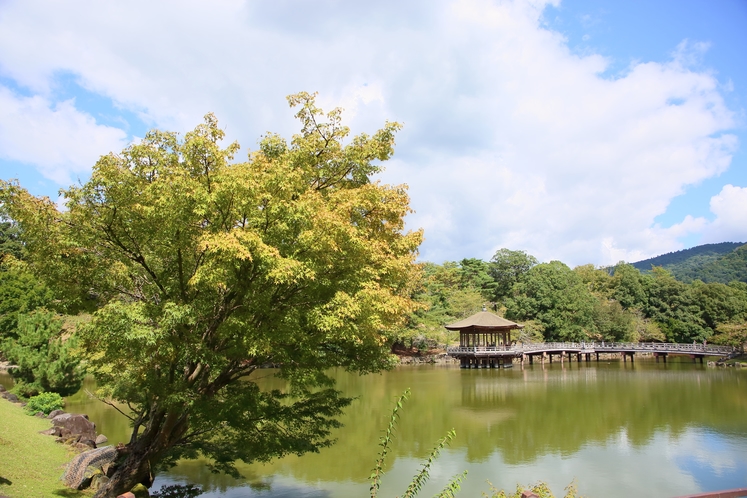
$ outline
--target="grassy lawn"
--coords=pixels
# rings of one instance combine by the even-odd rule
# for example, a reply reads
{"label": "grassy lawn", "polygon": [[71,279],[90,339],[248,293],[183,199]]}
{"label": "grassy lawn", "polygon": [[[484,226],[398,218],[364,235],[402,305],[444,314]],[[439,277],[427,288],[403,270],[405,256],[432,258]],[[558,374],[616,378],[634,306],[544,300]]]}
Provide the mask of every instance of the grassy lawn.
{"label": "grassy lawn", "polygon": [[49,498],[58,496],[65,497],[90,497],[90,494],[66,488],[60,479],[64,471],[64,465],[75,455],[67,447],[55,442],[53,437],[38,434],[39,431],[50,428],[50,421],[27,415],[23,409],[0,398],[0,495],[12,498]]}

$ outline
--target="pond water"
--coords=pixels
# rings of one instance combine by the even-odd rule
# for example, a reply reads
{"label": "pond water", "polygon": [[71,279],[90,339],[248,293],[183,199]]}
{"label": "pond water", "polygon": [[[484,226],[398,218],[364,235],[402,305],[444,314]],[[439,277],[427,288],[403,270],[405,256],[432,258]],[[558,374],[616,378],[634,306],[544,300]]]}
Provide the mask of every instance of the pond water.
{"label": "pond water", "polygon": [[[454,427],[457,438],[443,451],[430,472],[432,477],[420,496],[433,496],[456,474],[469,471],[459,496],[477,497],[490,489],[489,481],[499,489],[515,489],[517,483],[529,484],[544,479],[558,495],[575,477],[580,493],[588,497],[672,496],[747,486],[747,372],[737,369],[711,368],[672,358],[666,365],[639,358],[634,364],[617,361],[536,365],[503,370],[463,370],[453,365],[404,366],[383,374],[360,376],[334,371],[338,386],[345,394],[358,397],[342,419],[345,427],[336,432],[337,444],[316,454],[281,459],[265,465],[238,465],[245,479],[239,480],[209,473],[201,461],[185,462],[157,478],[154,488],[173,483],[196,483],[208,491],[202,497],[333,497],[368,496],[368,476],[378,453],[378,438],[388,422],[394,400],[408,387],[413,393],[404,407],[379,494],[383,497],[401,495],[438,439]],[[68,401],[67,410],[87,413],[112,442],[127,441],[126,420],[111,408],[80,393]],[[270,370],[261,370],[263,384],[278,386]]]}

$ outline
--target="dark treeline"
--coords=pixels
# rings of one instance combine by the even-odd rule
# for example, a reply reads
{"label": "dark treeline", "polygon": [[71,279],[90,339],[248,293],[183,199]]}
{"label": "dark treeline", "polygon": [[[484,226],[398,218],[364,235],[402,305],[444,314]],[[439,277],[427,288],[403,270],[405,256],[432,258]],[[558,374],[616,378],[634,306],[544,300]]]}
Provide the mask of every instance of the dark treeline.
{"label": "dark treeline", "polygon": [[597,268],[589,264],[572,269],[560,261],[540,263],[532,256],[520,251],[500,249],[489,262],[474,258],[441,264],[425,263],[422,285],[415,299],[423,306],[409,317],[408,325],[401,331],[399,342],[410,346],[421,347],[447,344],[456,339],[443,326],[480,310],[483,306],[525,326],[517,339],[523,341],[660,341],[686,343],[704,341],[740,346],[747,340],[747,283],[734,280],[727,284],[717,282],[705,283],[699,280],[686,283],[675,278],[673,274],[659,266],[644,274],[630,264],[620,263],[612,268]]}
{"label": "dark treeline", "polygon": [[675,278],[684,282],[689,283],[698,280],[709,283],[717,282],[727,284],[733,281],[747,282],[747,246],[739,242],[724,242],[717,244],[706,244],[680,251],[669,253],[645,260],[633,263],[633,266],[645,273],[650,272],[653,267],[660,266],[672,273]]}

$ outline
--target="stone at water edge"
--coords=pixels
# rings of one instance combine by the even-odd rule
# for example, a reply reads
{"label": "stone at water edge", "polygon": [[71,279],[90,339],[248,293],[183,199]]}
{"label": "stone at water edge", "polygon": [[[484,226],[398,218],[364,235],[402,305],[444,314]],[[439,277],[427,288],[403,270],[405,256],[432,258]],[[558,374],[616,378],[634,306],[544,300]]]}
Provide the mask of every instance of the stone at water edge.
{"label": "stone at water edge", "polygon": [[146,487],[142,484],[138,484],[130,491],[117,496],[117,498],[149,498],[150,496],[148,491]]}
{"label": "stone at water edge", "polygon": [[56,416],[61,415],[67,413],[63,410],[58,409],[50,412],[50,414],[45,418],[50,419],[54,419]]}
{"label": "stone at water edge", "polygon": [[86,447],[86,449],[95,449],[97,446],[94,440],[85,438],[81,438],[78,442],[78,444]]}
{"label": "stone at water edge", "polygon": [[136,497],[134,498],[149,498],[150,494],[149,496],[148,488],[146,487],[142,484],[137,484],[136,486],[132,488],[130,492]]}
{"label": "stone at water edge", "polygon": [[92,440],[96,440],[96,434],[95,425],[84,415],[64,413],[53,418],[52,422],[55,427],[60,427],[69,431],[70,433],[79,435],[83,438]]}
{"label": "stone at water edge", "polygon": [[108,483],[109,479],[103,472],[97,471],[91,478],[91,484],[88,488],[94,492],[98,492],[97,491]]}
{"label": "stone at water edge", "polygon": [[108,442],[108,438],[105,435],[101,434],[96,437],[95,442],[96,445],[100,445],[105,443]]}
{"label": "stone at water edge", "polygon": [[15,394],[9,393],[8,394],[3,396],[10,402],[15,403],[19,402],[19,399]]}
{"label": "stone at water edge", "polygon": [[6,389],[1,383],[0,385],[0,392],[5,392],[6,390]]}

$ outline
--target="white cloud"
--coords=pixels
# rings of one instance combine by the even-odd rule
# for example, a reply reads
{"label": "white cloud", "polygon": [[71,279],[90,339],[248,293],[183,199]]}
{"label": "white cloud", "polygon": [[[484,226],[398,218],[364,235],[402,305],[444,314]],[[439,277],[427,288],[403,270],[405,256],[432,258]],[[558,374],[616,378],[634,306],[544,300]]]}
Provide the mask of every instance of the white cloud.
{"label": "white cloud", "polygon": [[705,226],[700,219],[688,219],[666,230],[653,222],[684,189],[727,170],[738,140],[727,132],[734,124],[713,74],[691,68],[705,46],[689,42],[673,48],[672,61],[636,63],[615,80],[601,76],[610,62],[599,55],[581,56],[571,53],[563,36],[544,27],[542,12],[548,2],[475,0],[350,3],[245,2],[236,0],[223,2],[130,2],[124,4],[83,1],[30,8],[26,2],[8,2],[0,19],[0,72],[43,96],[51,95],[55,73],[65,70],[76,75],[84,87],[140,114],[146,122],[181,131],[194,127],[205,112],[216,111],[231,138],[250,148],[267,129],[289,135],[296,130],[283,96],[299,90],[318,91],[326,109],[338,105],[349,108],[347,119],[353,131],[372,131],[386,119],[404,122],[395,158],[382,177],[385,181],[409,184],[414,210],[408,225],[427,229],[421,258],[434,261],[472,257],[489,258],[500,246],[526,250],[544,260],[556,258],[572,264],[613,262],[679,249],[678,234],[696,232]]}
{"label": "white cloud", "polygon": [[704,242],[720,242],[724,241],[747,242],[747,187],[740,187],[727,184],[722,189],[720,193],[710,199],[710,211],[717,216],[704,233]]}
{"label": "white cloud", "polygon": [[101,154],[121,150],[126,143],[126,133],[120,129],[98,125],[91,116],[78,111],[70,100],[52,104],[41,96],[27,97],[17,96],[5,87],[0,86],[0,157],[19,162],[32,164],[46,177],[62,185],[69,185],[76,174],[88,172]]}

